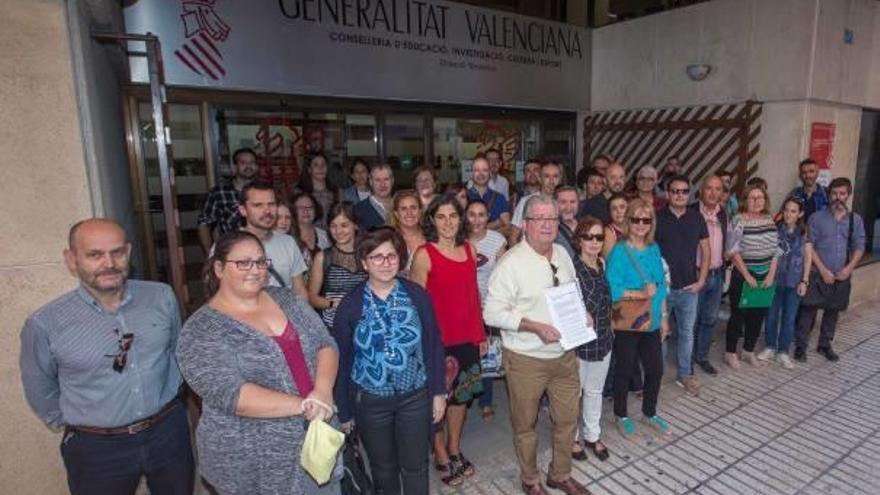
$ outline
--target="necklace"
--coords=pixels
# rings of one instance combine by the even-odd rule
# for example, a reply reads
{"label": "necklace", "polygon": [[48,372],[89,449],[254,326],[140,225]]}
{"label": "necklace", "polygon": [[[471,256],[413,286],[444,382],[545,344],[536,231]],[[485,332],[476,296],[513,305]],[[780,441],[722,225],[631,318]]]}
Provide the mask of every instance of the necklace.
{"label": "necklace", "polygon": [[374,297],[372,290],[367,287],[371,312],[375,320],[379,323],[381,331],[381,343],[386,359],[394,360],[397,356],[397,351],[393,348],[389,346],[389,341],[394,335],[399,334],[400,325],[396,317],[396,308],[397,304],[396,287],[392,289],[391,296],[389,314],[391,322],[391,330],[387,327],[385,320],[381,315]]}

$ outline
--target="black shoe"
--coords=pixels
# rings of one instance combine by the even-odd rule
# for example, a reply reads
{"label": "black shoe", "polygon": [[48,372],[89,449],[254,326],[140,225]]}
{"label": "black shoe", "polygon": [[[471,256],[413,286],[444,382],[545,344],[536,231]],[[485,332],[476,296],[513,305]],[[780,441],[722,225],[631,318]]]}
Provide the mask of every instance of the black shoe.
{"label": "black shoe", "polygon": [[835,362],[839,360],[839,356],[835,353],[831,347],[821,347],[817,349],[817,353],[824,356],[828,361]]}
{"label": "black shoe", "polygon": [[[601,441],[593,442],[589,442],[585,441],[584,444],[585,447],[590,449],[600,461],[604,461],[609,458],[610,454],[606,446]],[[599,443],[601,444],[601,448],[597,448]]]}
{"label": "black shoe", "polygon": [[701,361],[695,361],[698,367],[705,373],[712,376],[717,375],[717,371],[711,363],[707,360]]}
{"label": "black shoe", "polygon": [[805,349],[801,348],[796,348],[794,352],[794,360],[799,361],[797,362],[805,363],[807,360]]}

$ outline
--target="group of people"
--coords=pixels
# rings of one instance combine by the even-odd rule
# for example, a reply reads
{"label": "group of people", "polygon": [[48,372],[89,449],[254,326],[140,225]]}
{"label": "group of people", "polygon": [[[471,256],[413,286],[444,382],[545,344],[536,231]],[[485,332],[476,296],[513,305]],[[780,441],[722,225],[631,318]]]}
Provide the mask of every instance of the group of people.
{"label": "group of people", "polygon": [[[817,309],[824,309],[817,351],[831,361],[839,358],[831,346],[840,306],[807,303],[818,289],[844,291],[864,251],[864,225],[846,206],[853,187],[846,178],[834,179],[827,189],[817,183],[817,164],[807,159],[798,166],[803,185],[789,194],[775,220],[764,181],[751,179],[737,202],[727,173],[705,176],[697,192],[674,157],[667,161],[662,179],[653,167],[638,169],[629,185],[624,164],[602,154],[577,177],[584,190],[565,184],[564,167],[553,161],[530,160],[524,167],[524,181],[513,188],[501,173],[501,154],[493,149],[474,158],[470,182],[440,189],[433,168],[421,166],[414,175],[416,188],[394,192],[394,171],[386,164],[351,163],[351,187],[339,190],[327,180],[327,161],[321,154],[310,159],[299,191],[283,202],[271,185],[257,181],[256,154],[245,148],[234,153],[234,178],[212,190],[200,217],[200,238],[209,256],[204,268],[206,302],[183,323],[173,291],[165,284],[127,279],[131,246],[119,224],[107,219],[87,219],[72,226],[63,258],[81,285],[30,315],[22,331],[21,370],[27,401],[45,424],[64,429],[61,449],[72,494],[132,493],[143,475],[153,493],[192,493],[194,466],[185,403],[187,386],[199,402],[196,448],[200,474],[219,494],[339,494],[343,468],[339,461],[329,483],[318,485],[297,462],[309,423],[319,418],[359,439],[365,450],[377,493],[428,493],[430,459],[444,484],[456,487],[475,474],[480,465],[463,455],[461,443],[467,411],[475,401],[484,420],[492,421],[494,379],[483,374],[481,361],[500,338],[514,445],[524,494],[545,494],[545,486],[573,495],[590,492],[571,476],[572,462],[612,455],[601,440],[602,395],[613,397],[613,421],[622,436],[630,438],[642,427],[668,438],[672,426],[657,412],[665,349],[674,343],[678,383],[687,393],[699,394],[694,365],[710,376],[718,373],[708,356],[728,272],[730,307],[724,362],[735,371],[743,361],[756,367],[773,358],[790,368],[789,347],[795,341],[794,359],[803,361]],[[572,349],[563,349],[544,294],[549,288],[569,285],[577,289],[597,338]],[[538,464],[536,420],[543,407],[552,417],[552,460],[542,481]],[[627,405],[632,392],[641,396],[641,415],[636,422]],[[754,354],[761,328],[766,326],[764,351]]]}

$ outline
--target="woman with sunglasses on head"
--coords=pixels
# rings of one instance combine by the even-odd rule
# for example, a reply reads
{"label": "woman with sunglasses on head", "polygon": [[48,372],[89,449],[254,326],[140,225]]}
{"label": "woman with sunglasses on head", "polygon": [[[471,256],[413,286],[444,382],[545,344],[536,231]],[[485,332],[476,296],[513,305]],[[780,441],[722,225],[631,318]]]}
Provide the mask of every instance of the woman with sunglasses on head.
{"label": "woman with sunglasses on head", "polygon": [[[477,279],[481,302],[484,301],[488,290],[488,281],[497,261],[504,253],[506,249],[507,241],[503,235],[487,228],[489,215],[487,206],[482,200],[476,199],[470,202],[466,209],[466,229],[468,233],[468,240],[477,250]],[[483,392],[478,401],[482,417],[486,422],[494,418],[493,397],[493,378],[484,376],[482,380],[483,386]],[[487,332],[495,339],[500,339],[500,331],[496,328],[486,326]]]}
{"label": "woman with sunglasses on head", "polygon": [[778,226],[779,245],[782,253],[777,264],[778,268],[776,276],[777,286],[772,303],[768,311],[765,337],[766,347],[756,358],[765,362],[774,357],[785,369],[794,369],[794,364],[787,352],[794,337],[796,318],[801,298],[806,294],[812,259],[812,244],[807,240],[805,220],[805,204],[798,198],[790,197],[783,203],[782,218]]}
{"label": "woman with sunglasses on head", "polygon": [[755,355],[754,350],[765,318],[768,312],[767,307],[759,308],[740,308],[740,302],[744,285],[754,288],[760,287],[769,288],[774,284],[780,251],[777,228],[769,212],[770,208],[768,193],[758,183],[745,188],[740,211],[730,222],[728,240],[730,245],[728,253],[734,265],[729,291],[731,310],[731,315],[726,328],[726,344],[725,363],[733,369],[739,369],[740,363],[737,354],[738,341],[744,330],[742,359],[754,367],[760,364]]}
{"label": "woman with sunglasses on head", "polygon": [[644,389],[642,403],[643,422],[663,436],[670,435],[670,428],[665,419],[658,415],[656,409],[663,369],[661,345],[669,330],[665,306],[667,286],[662,257],[659,248],[654,240],[655,224],[655,212],[653,203],[636,197],[628,205],[625,222],[626,238],[614,246],[607,259],[607,277],[609,284],[612,304],[631,299],[637,300],[650,299],[650,321],[645,323],[643,331],[627,330],[616,330],[614,336],[613,351],[616,360],[614,382],[614,412],[620,434],[629,439],[636,433],[635,423],[628,417],[627,400],[631,375],[639,363],[644,371]]}
{"label": "woman with sunglasses on head", "polygon": [[422,220],[422,227],[427,242],[414,254],[410,278],[415,282],[425,287],[433,303],[439,326],[446,357],[448,399],[445,441],[443,431],[437,432],[434,441],[435,466],[443,473],[442,481],[451,487],[460,484],[475,473],[474,465],[461,453],[460,442],[467,409],[474,397],[482,392],[480,360],[486,349],[486,339],[477,281],[476,250],[467,240],[462,207],[453,196],[446,194],[435,198],[428,207]]}
{"label": "woman with sunglasses on head", "polygon": [[357,244],[357,258],[369,276],[343,299],[336,312],[333,334],[339,344],[340,356],[340,376],[335,393],[339,406],[339,417],[347,431],[354,423],[366,450],[377,494],[428,494],[428,454],[433,424],[441,422],[446,408],[445,375],[442,346],[432,303],[423,287],[398,277],[406,255],[406,248],[400,236],[388,226],[361,234]]}
{"label": "woman with sunglasses on head", "polygon": [[418,194],[415,190],[409,189],[399,191],[394,195],[392,203],[392,213],[390,221],[392,227],[399,233],[406,245],[408,255],[403,269],[400,275],[408,279],[414,252],[425,243],[425,237],[422,231],[420,223],[422,215],[423,207]]}
{"label": "woman with sunglasses on head", "polygon": [[328,328],[332,328],[336,309],[343,297],[366,279],[366,274],[357,259],[355,251],[355,244],[358,228],[351,203],[343,202],[332,205],[328,216],[330,234],[333,245],[315,254],[312,264],[308,282],[309,300],[313,307],[321,312],[321,316]]}
{"label": "woman with sunglasses on head", "polygon": [[307,267],[311,267],[313,256],[331,245],[326,231],[322,228],[316,226],[316,218],[323,215],[322,208],[309,193],[294,194],[290,202],[294,216],[290,231],[300,250]]}
{"label": "woman with sunglasses on head", "polygon": [[625,236],[625,220],[628,203],[626,197],[621,194],[613,194],[608,200],[608,206],[610,221],[604,229],[605,237],[602,253],[602,257],[606,258],[615,244]]}
{"label": "woman with sunglasses on head", "polygon": [[318,487],[298,462],[308,422],[318,418],[329,422],[334,414],[333,386],[337,375],[338,355],[334,341],[313,309],[286,289],[266,286],[271,260],[266,258],[262,244],[256,236],[244,231],[234,231],[221,236],[206,264],[205,275],[209,299],[184,325],[177,347],[179,366],[188,384],[202,398],[202,412],[196,432],[200,474],[221,494],[339,494],[342,470],[339,462],[329,484]]}
{"label": "woman with sunglasses on head", "polygon": [[579,254],[573,261],[585,306],[593,321],[593,325],[597,335],[596,339],[576,349],[579,360],[579,370],[582,393],[582,412],[580,437],[583,441],[583,445],[576,441],[572,451],[573,459],[586,460],[585,448],[591,450],[597,458],[603,461],[609,457],[608,449],[600,440],[600,422],[602,406],[602,393],[609,368],[611,351],[614,336],[611,330],[611,301],[609,285],[606,278],[605,262],[600,256],[605,240],[605,230],[600,220],[594,217],[588,216],[580,220],[574,231],[574,238]]}

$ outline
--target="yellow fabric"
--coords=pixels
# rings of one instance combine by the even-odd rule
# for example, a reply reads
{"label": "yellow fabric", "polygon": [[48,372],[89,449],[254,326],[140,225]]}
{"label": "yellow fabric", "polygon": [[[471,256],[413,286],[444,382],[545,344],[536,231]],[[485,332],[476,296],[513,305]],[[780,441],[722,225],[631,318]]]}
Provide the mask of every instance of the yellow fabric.
{"label": "yellow fabric", "polygon": [[338,452],[344,442],[344,434],[330,426],[320,419],[316,419],[310,422],[303,445],[300,462],[302,467],[310,474],[319,485],[328,482],[335,466]]}

